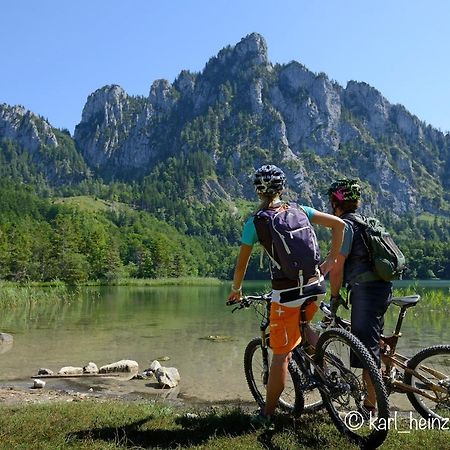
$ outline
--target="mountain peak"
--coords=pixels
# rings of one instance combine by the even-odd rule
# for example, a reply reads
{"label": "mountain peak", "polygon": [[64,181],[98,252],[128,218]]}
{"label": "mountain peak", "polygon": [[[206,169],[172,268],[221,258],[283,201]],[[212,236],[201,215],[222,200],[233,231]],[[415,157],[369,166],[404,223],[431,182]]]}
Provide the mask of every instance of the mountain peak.
{"label": "mountain peak", "polygon": [[206,66],[206,70],[211,70],[211,67],[217,68],[217,62],[220,67],[228,67],[231,71],[246,68],[269,64],[266,41],[259,33],[251,33],[240,40],[234,47],[229,45],[220,50],[217,56],[210,59]]}
{"label": "mountain peak", "polygon": [[118,105],[129,96],[121,86],[112,84],[114,85],[106,85],[98,89],[89,95],[85,106],[82,113],[82,122],[89,122],[94,117],[99,114],[103,116],[105,111],[109,105]]}
{"label": "mountain peak", "polygon": [[165,113],[169,112],[175,101],[173,85],[166,79],[159,79],[154,81],[151,87],[149,95],[149,100],[155,109],[155,110],[160,112]]}
{"label": "mountain peak", "polygon": [[263,36],[255,32],[254,32],[241,39],[241,40],[235,47],[235,52],[236,56],[240,59],[251,59],[253,63],[260,64],[268,64],[267,44]]}

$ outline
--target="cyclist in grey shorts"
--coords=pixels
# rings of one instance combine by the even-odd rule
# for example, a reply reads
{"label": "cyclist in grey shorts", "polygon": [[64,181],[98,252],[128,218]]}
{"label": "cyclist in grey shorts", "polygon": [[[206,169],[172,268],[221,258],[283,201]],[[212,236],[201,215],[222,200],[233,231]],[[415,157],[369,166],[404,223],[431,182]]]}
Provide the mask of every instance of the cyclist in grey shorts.
{"label": "cyclist in grey shorts", "polygon": [[[346,225],[344,233],[344,240],[336,263],[332,268],[330,274],[331,302],[340,302],[340,290],[343,285],[347,288],[351,305],[351,331],[367,348],[380,368],[380,338],[384,325],[384,315],[391,301],[392,295],[392,284],[382,280],[374,273],[368,249],[364,239],[362,226],[351,220],[351,215],[356,213],[361,196],[361,190],[357,180],[341,179],[333,182],[328,191],[333,214],[343,219]],[[375,394],[369,381],[367,385],[368,395],[364,405],[369,411],[375,410]]]}

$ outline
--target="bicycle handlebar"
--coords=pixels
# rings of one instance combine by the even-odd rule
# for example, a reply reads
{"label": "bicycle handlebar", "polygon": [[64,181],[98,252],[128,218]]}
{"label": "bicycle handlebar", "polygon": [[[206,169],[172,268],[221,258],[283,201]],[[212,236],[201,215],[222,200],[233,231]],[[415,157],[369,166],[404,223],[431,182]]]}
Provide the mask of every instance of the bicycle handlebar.
{"label": "bicycle handlebar", "polygon": [[[241,301],[227,301],[225,306],[236,306],[232,311],[233,312],[240,309],[249,308],[253,304],[257,303],[270,302],[271,298],[270,292],[269,294],[257,295],[250,295],[242,297]],[[330,318],[334,315],[329,305],[321,301],[319,307],[323,314]]]}
{"label": "bicycle handlebar", "polygon": [[254,304],[257,303],[270,302],[271,297],[270,294],[265,294],[261,295],[250,295],[242,297],[241,301],[227,301],[225,305],[230,306],[237,305],[233,308],[232,312],[234,312],[241,309],[248,308]]}

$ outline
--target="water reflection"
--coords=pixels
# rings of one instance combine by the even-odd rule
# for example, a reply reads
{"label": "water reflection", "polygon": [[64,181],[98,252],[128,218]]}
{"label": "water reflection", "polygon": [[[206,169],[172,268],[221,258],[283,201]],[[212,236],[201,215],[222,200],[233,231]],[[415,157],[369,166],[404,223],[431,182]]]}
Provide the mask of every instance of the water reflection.
{"label": "water reflection", "polygon": [[[55,303],[24,308],[16,308],[0,317],[0,330],[14,334],[14,346],[12,351],[0,355],[0,380],[26,379],[43,366],[56,371],[64,365],[82,366],[90,361],[101,365],[122,359],[135,359],[142,370],[148,367],[151,361],[166,355],[171,359],[164,365],[177,367],[182,377],[181,391],[185,396],[209,400],[251,400],[243,373],[243,353],[246,343],[258,333],[258,318],[252,310],[238,312],[234,314],[224,305],[228,291],[227,287],[104,287],[86,288],[70,303]],[[430,311],[423,305],[409,310],[404,322],[399,347],[400,352],[411,354],[426,346],[450,341],[450,331],[447,325],[448,316],[435,311]],[[386,318],[386,333],[393,331],[399,308],[392,306]],[[249,291],[262,292],[267,284],[247,284]],[[212,340],[203,338],[210,336],[233,336],[233,340]]]}

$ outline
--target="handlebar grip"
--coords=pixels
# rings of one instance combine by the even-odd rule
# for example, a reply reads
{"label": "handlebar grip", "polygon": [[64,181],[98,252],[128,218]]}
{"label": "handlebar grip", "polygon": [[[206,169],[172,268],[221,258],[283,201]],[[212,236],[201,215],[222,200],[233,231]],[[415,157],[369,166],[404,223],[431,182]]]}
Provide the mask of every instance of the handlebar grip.
{"label": "handlebar grip", "polygon": [[340,306],[344,306],[343,307],[348,310],[348,307],[347,302],[340,294],[336,297],[331,297],[330,302],[330,310],[333,316],[336,316],[337,311]]}
{"label": "handlebar grip", "polygon": [[226,302],[226,306],[230,306],[235,305],[238,303],[240,303],[235,300],[233,301],[228,301]]}

